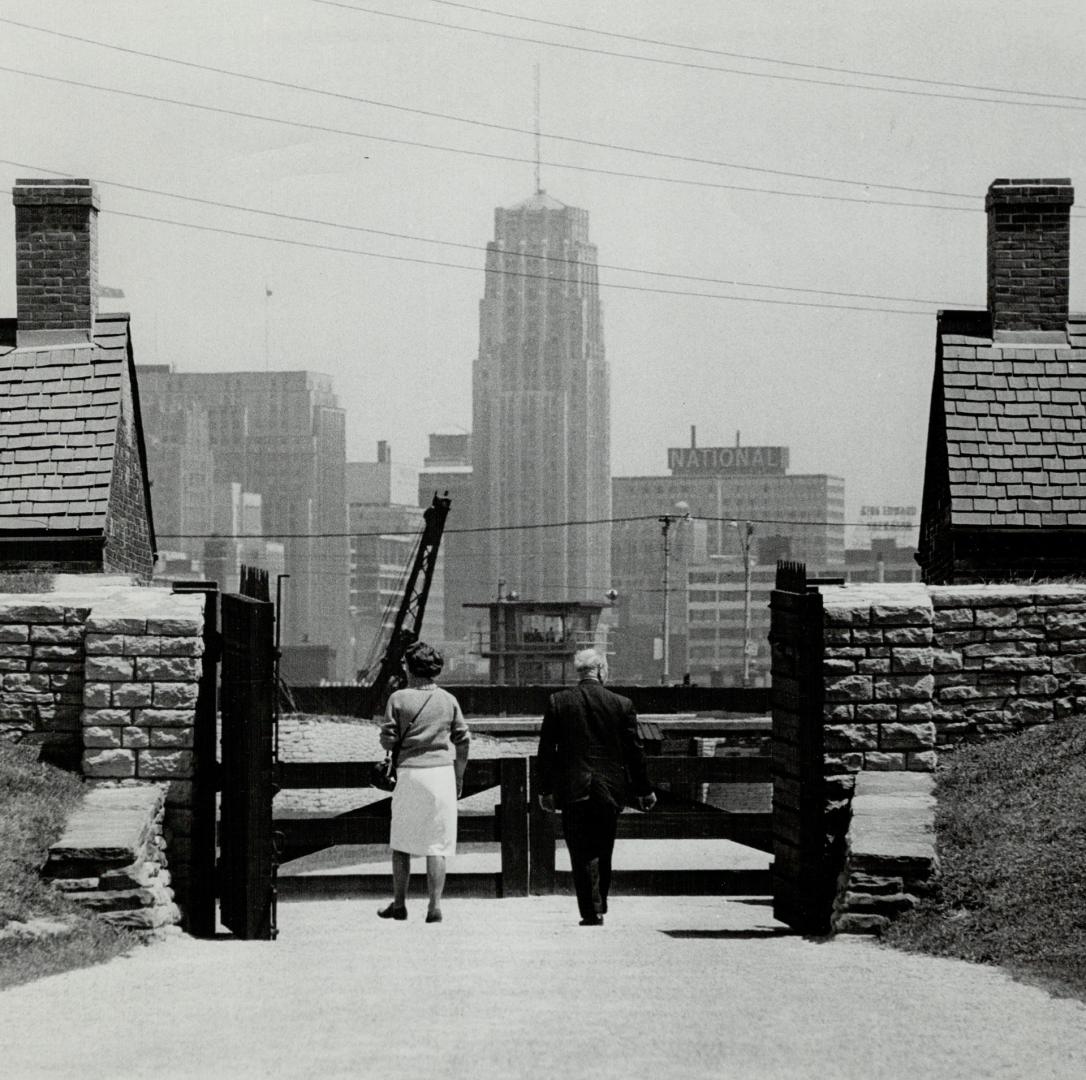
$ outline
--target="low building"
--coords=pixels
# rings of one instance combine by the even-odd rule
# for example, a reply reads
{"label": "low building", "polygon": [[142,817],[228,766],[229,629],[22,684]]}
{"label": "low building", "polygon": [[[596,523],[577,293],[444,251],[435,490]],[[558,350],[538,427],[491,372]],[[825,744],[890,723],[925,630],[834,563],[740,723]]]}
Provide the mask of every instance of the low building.
{"label": "low building", "polygon": [[98,314],[97,193],[89,180],[18,180],[12,192],[15,209],[17,317],[0,321],[0,569],[6,571],[123,572],[147,581],[152,576],[156,547],[139,395],[127,314]]}
{"label": "low building", "polygon": [[868,546],[846,549],[844,576],[846,582],[915,582],[920,580],[920,569],[916,559],[916,547],[911,545],[899,546],[894,537],[872,538]]}
{"label": "low building", "polygon": [[988,305],[986,311],[941,311],[938,318],[918,557],[926,583],[958,583],[1086,573],[1086,316],[1069,315],[1070,209],[1075,195],[1069,179],[998,179],[988,190]]}
{"label": "low building", "polygon": [[468,607],[488,611],[488,629],[477,634],[475,647],[477,653],[489,661],[489,680],[492,684],[525,686],[560,685],[576,680],[572,659],[578,650],[595,647],[606,653],[606,644],[601,642],[600,613],[608,606],[606,602],[580,601],[536,601],[503,597],[487,603],[468,603]]}

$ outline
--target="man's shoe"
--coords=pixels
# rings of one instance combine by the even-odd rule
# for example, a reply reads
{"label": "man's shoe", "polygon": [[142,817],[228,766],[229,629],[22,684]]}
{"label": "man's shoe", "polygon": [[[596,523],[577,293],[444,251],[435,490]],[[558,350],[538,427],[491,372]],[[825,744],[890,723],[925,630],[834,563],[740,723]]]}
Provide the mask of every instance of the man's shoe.
{"label": "man's shoe", "polygon": [[393,919],[398,921],[402,921],[406,920],[408,916],[406,906],[397,907],[393,902],[386,907],[378,911],[378,917],[385,919]]}
{"label": "man's shoe", "polygon": [[579,925],[582,926],[601,926],[605,924],[602,915],[597,915],[590,918],[581,918]]}

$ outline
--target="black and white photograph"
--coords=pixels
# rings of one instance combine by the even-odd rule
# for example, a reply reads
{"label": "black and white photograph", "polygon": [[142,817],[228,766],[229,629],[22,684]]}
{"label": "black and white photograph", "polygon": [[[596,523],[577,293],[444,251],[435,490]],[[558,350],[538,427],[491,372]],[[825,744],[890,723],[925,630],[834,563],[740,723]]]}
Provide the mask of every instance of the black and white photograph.
{"label": "black and white photograph", "polygon": [[1086,269],[1086,7],[1078,0],[829,0],[171,0],[0,0],[0,1046],[0,1072],[11,1080],[461,1080],[1079,1080],[1086,1075]]}

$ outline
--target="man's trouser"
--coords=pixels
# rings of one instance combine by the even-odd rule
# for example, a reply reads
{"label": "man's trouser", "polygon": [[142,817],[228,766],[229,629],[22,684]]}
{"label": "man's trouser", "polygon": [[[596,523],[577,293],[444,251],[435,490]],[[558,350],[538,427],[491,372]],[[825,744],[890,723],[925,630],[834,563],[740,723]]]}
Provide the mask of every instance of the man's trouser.
{"label": "man's trouser", "polygon": [[581,918],[590,919],[606,912],[612,869],[612,857],[617,827],[618,812],[616,808],[594,796],[570,804],[562,810],[563,829],[571,863],[572,874]]}

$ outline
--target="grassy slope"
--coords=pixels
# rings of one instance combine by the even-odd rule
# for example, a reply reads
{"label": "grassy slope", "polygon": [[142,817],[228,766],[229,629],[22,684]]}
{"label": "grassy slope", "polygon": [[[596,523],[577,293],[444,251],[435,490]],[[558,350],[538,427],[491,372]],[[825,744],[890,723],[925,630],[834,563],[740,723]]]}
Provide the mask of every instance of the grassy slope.
{"label": "grassy slope", "polygon": [[1034,729],[990,744],[946,753],[938,778],[936,827],[942,871],[942,895],[892,927],[885,939],[898,947],[1002,965],[1021,978],[1039,982],[1056,991],[1086,998],[1086,718]]}
{"label": "grassy slope", "polygon": [[39,937],[12,936],[0,937],[0,988],[25,982],[38,977],[108,959],[131,947],[138,939],[130,933],[117,930],[100,920],[79,913],[59,894],[38,875],[49,845],[60,835],[66,817],[78,801],[82,783],[78,777],[38,762],[34,750],[0,742],[0,929],[11,920],[25,921],[40,917],[70,921],[73,929],[68,933]]}

